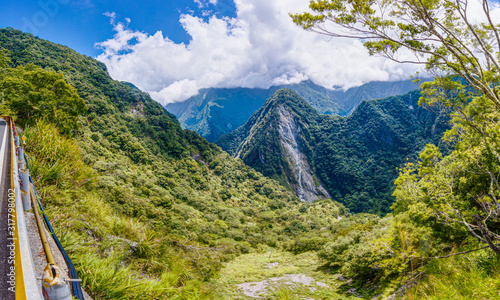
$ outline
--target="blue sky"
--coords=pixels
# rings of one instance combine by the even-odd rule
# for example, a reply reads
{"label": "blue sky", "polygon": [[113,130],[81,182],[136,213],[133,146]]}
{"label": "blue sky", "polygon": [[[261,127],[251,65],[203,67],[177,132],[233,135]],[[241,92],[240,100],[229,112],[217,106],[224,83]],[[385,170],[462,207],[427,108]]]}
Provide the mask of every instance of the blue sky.
{"label": "blue sky", "polygon": [[179,22],[180,14],[193,14],[201,17],[208,9],[219,16],[225,16],[234,17],[235,13],[233,0],[219,1],[218,5],[210,5],[190,0],[172,0],[168,1],[154,0],[135,1],[125,0],[118,1],[114,0],[21,0],[1,0],[0,5],[0,27],[11,27],[32,33],[42,38],[66,45],[81,53],[95,57],[103,51],[95,48],[93,44],[112,38],[114,34],[110,19],[103,13],[110,12],[115,12],[119,21],[129,18],[134,29],[150,33],[154,33],[161,29],[169,38],[177,43],[189,43],[190,37],[184,30]]}
{"label": "blue sky", "polygon": [[416,71],[414,66],[405,66],[377,57],[370,57],[360,41],[349,39],[330,39],[302,29],[292,23],[289,13],[299,13],[308,10],[309,0],[150,0],[136,1],[120,0],[0,0],[0,27],[11,27],[32,33],[42,38],[68,46],[81,53],[96,58],[107,65],[109,73],[114,79],[131,82],[151,95],[154,99],[163,104],[182,101],[198,93],[200,89],[213,87],[224,88],[236,87],[267,88],[273,85],[297,83],[306,79],[328,88],[339,86],[346,88],[372,81],[392,81],[409,79]]}

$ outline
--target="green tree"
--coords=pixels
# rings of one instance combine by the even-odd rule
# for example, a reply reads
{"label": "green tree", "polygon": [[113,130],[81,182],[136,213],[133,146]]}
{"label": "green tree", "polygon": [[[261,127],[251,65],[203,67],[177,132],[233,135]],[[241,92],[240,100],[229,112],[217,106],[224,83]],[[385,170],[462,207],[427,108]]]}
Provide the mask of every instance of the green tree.
{"label": "green tree", "polygon": [[496,253],[500,255],[500,248],[496,245],[500,240],[500,207],[499,203],[500,187],[499,179],[500,173],[499,139],[500,135],[500,114],[485,96],[475,96],[463,111],[452,113],[454,126],[444,137],[456,141],[455,149],[450,155],[443,157],[438,148],[430,143],[420,155],[421,162],[418,166],[408,165],[402,172],[396,183],[397,187],[395,193],[398,200],[395,212],[418,211],[427,213],[423,219],[431,219],[439,221],[457,230],[461,229],[467,231],[479,240],[485,243]]}
{"label": "green tree", "polygon": [[[346,0],[314,0],[310,2],[311,12],[290,15],[294,22],[306,29],[330,36],[364,39],[364,44],[371,54],[378,54],[395,61],[423,64],[429,69],[447,74],[459,75],[474,89],[480,91],[500,109],[500,95],[498,90],[500,65],[498,59],[500,52],[500,40],[499,25],[494,23],[490,15],[490,7],[487,0],[480,0],[481,4],[483,23],[477,23],[477,16],[470,16],[471,6],[468,0],[410,0],[376,1],[362,0],[358,1]],[[414,54],[413,58],[397,55],[403,48]]]}
{"label": "green tree", "polygon": [[5,57],[0,57],[0,67],[4,72],[0,73],[0,97],[2,113],[15,116],[21,125],[34,125],[38,119],[43,118],[57,125],[61,133],[68,134],[77,127],[76,117],[83,114],[87,111],[87,107],[74,88],[65,81],[63,74],[45,70],[34,65],[28,65],[25,67],[9,68],[6,63],[1,62],[9,62]]}
{"label": "green tree", "polygon": [[[396,181],[396,214],[408,214],[410,222],[424,226],[434,221],[452,228],[456,232],[461,230],[469,233],[480,241],[485,243],[496,253],[500,255],[500,248],[496,245],[500,240],[500,182],[500,145],[498,141],[500,134],[500,94],[498,88],[500,77],[500,26],[494,23],[490,15],[490,6],[487,0],[481,0],[482,22],[477,21],[478,16],[471,17],[471,4],[466,0],[410,0],[378,1],[323,0],[310,2],[310,7],[313,12],[291,15],[295,23],[306,29],[332,36],[364,39],[364,44],[371,54],[379,54],[395,61],[422,64],[438,75],[433,82],[422,84],[422,95],[419,104],[432,109],[446,109],[451,117],[452,129],[445,134],[445,139],[455,144],[455,148],[450,155],[443,157],[438,148],[429,144],[421,155],[419,165],[408,164]],[[434,225],[432,230],[444,232],[444,228]],[[413,59],[408,59],[408,51],[414,55]],[[404,50],[404,56],[399,55]]]}
{"label": "green tree", "polygon": [[0,50],[0,69],[5,69],[9,67],[10,59],[8,56],[8,52],[5,50]]}

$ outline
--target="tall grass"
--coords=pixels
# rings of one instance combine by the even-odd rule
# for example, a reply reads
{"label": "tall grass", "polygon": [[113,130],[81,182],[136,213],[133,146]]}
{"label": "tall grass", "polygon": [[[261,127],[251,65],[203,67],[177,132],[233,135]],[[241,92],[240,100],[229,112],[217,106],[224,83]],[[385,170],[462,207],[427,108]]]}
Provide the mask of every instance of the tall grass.
{"label": "tall grass", "polygon": [[439,300],[446,299],[460,300],[465,299],[500,299],[500,257],[488,249],[475,252],[432,261],[425,267],[424,276],[417,285],[407,294],[406,298],[415,300],[420,299]]}
{"label": "tall grass", "polygon": [[277,299],[282,300],[288,300],[293,299],[292,297],[293,293],[288,287],[284,286],[279,286],[281,287],[278,287],[275,293],[276,293],[276,295]]}
{"label": "tall grass", "polygon": [[40,119],[36,126],[28,127],[24,133],[26,135],[28,142],[26,146],[26,150],[30,155],[30,171],[40,185],[55,185],[60,188],[78,187],[84,185],[90,181],[93,173],[92,169],[84,164],[80,157],[80,151],[77,141],[71,138],[60,135],[56,126]]}
{"label": "tall grass", "polygon": [[91,286],[94,291],[93,295],[99,299],[190,299],[192,295],[197,295],[198,286],[191,284],[183,287],[182,290],[177,287],[182,274],[182,267],[166,272],[158,278],[142,278],[133,270],[131,266],[125,267],[120,267],[121,258],[120,255],[113,254],[105,258],[100,257],[95,254],[81,253],[75,257],[80,270],[84,273],[88,274],[84,276],[83,283],[86,286]]}
{"label": "tall grass", "polygon": [[29,158],[31,173],[46,205],[47,212],[62,243],[76,267],[83,286],[94,299],[207,299],[212,293],[204,291],[201,283],[190,268],[186,258],[182,257],[168,246],[167,234],[153,231],[146,221],[123,215],[116,211],[106,199],[108,191],[96,188],[93,184],[93,170],[82,161],[79,147],[77,141],[60,135],[56,127],[44,121],[39,121],[35,126],[27,128],[24,133],[28,138],[27,151]]}

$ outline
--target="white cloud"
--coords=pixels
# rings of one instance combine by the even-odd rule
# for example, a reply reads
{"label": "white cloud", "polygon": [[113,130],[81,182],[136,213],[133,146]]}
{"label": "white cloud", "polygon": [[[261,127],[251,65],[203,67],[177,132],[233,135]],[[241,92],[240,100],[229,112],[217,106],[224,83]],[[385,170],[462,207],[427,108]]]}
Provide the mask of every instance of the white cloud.
{"label": "white cloud", "polygon": [[158,92],[150,92],[150,96],[155,99],[168,99],[172,102],[179,102],[184,100],[197,94],[199,89],[196,81],[187,79],[182,79],[184,80],[176,81],[168,86],[169,87],[164,88]]}
{"label": "white cloud", "polygon": [[194,1],[198,6],[200,8],[204,7],[204,3],[203,3],[199,0],[194,0]]}
{"label": "white cloud", "polygon": [[[296,83],[309,78],[316,83],[329,88],[336,86],[351,87],[370,81],[380,80],[384,81],[406,79],[415,73],[417,67],[413,65],[401,65],[379,57],[370,57],[360,41],[349,39],[330,39],[317,34],[305,31],[293,23],[287,13],[307,11],[309,0],[235,0],[238,17],[221,19],[214,16],[204,20],[191,15],[182,15],[180,21],[183,27],[192,38],[189,44],[176,44],[160,31],[152,35],[130,29],[122,23],[114,24],[115,15],[110,13],[116,34],[113,39],[97,44],[105,52],[97,58],[106,64],[112,77],[119,80],[132,82],[140,88],[150,93],[153,98],[163,104],[184,100],[197,93],[198,89],[212,87],[256,87],[267,88],[274,84]],[[215,0],[194,0],[203,4],[218,4]]]}
{"label": "white cloud", "polygon": [[194,0],[194,1],[198,6],[199,8],[203,8],[208,6],[209,4],[216,5],[217,5],[218,1],[219,0]]}
{"label": "white cloud", "polygon": [[110,23],[113,24],[114,24],[116,17],[116,13],[114,12],[105,12],[104,15],[110,18]]}

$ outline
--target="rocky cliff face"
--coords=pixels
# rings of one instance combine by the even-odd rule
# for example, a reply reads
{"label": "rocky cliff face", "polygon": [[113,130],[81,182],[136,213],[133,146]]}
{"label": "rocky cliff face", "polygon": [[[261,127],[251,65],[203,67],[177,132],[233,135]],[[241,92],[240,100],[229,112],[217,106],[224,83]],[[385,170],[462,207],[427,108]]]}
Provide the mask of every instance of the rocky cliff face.
{"label": "rocky cliff face", "polygon": [[289,108],[283,105],[279,105],[277,109],[279,117],[279,121],[278,130],[280,139],[280,143],[283,150],[286,161],[291,172],[290,176],[287,180],[289,184],[293,189],[295,193],[300,199],[302,201],[312,202],[321,198],[330,198],[329,193],[320,185],[315,177],[307,158],[300,148],[299,134],[301,133],[301,129],[300,125]]}

